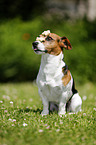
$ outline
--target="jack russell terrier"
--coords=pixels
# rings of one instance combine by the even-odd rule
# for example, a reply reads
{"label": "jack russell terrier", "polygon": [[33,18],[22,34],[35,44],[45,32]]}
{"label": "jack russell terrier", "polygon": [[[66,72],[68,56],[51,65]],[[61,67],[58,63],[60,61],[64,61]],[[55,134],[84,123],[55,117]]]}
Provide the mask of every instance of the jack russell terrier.
{"label": "jack russell terrier", "polygon": [[68,68],[64,61],[63,48],[67,49],[68,50],[72,49],[72,47],[69,41],[66,37],[61,37],[55,34],[50,32],[50,30],[46,30],[48,31],[44,31],[40,36],[36,38],[36,41],[32,43],[32,47],[36,54],[42,54],[41,63],[39,71],[37,78],[37,82],[39,94],[42,100],[43,106],[43,110],[41,114],[44,115],[50,114],[49,113],[50,109],[51,111],[55,110],[59,112],[57,113],[62,116],[63,115],[67,112],[66,111],[75,113],[81,110],[82,101],[74,85],[74,81],[70,72],[68,69]]}

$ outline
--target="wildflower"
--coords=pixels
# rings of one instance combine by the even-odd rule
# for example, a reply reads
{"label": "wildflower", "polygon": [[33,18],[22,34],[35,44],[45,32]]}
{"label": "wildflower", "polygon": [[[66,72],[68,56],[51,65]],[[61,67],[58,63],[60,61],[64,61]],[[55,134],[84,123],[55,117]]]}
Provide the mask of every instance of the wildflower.
{"label": "wildflower", "polygon": [[[1,108],[3,110],[6,108]],[[2,106],[3,106],[3,105],[2,104]]]}
{"label": "wildflower", "polygon": [[0,103],[3,103],[3,101],[0,101]]}
{"label": "wildflower", "polygon": [[12,100],[11,102],[10,100],[10,104],[13,104]]}
{"label": "wildflower", "polygon": [[84,116],[86,116],[86,113],[83,113]]}
{"label": "wildflower", "polygon": [[60,119],[60,124],[64,124],[63,123]]}
{"label": "wildflower", "polygon": [[60,130],[61,129],[57,129],[56,132],[59,132]]}
{"label": "wildflower", "polygon": [[84,102],[87,98],[87,96],[83,96],[83,97]]}
{"label": "wildflower", "polygon": [[7,120],[12,121],[12,119],[10,118]]}
{"label": "wildflower", "polygon": [[96,111],[96,108],[94,108],[92,109]]}
{"label": "wildflower", "polygon": [[11,100],[10,99],[10,97],[8,96],[3,95],[3,99]]}
{"label": "wildflower", "polygon": [[29,109],[28,105],[26,108],[27,109]]}
{"label": "wildflower", "polygon": [[5,99],[10,100],[10,97],[8,96],[5,97],[7,98]]}
{"label": "wildflower", "polygon": [[44,126],[47,126],[47,124],[44,124]]}
{"label": "wildflower", "polygon": [[43,132],[42,128],[41,130],[40,128],[39,132]]}
{"label": "wildflower", "polygon": [[69,118],[70,122],[72,119],[73,118]]}
{"label": "wildflower", "polygon": [[55,126],[57,126],[56,122],[55,121]]}
{"label": "wildflower", "polygon": [[50,129],[50,126],[47,126],[46,129]]}
{"label": "wildflower", "polygon": [[12,122],[16,122],[16,118],[15,120],[14,118]]}
{"label": "wildflower", "polygon": [[12,126],[15,126],[13,123]]}
{"label": "wildflower", "polygon": [[3,112],[7,113],[9,111],[6,110]]}
{"label": "wildflower", "polygon": [[34,100],[32,98],[28,100],[31,102]]}
{"label": "wildflower", "polygon": [[23,125],[24,127],[28,125],[29,124],[23,123]]}

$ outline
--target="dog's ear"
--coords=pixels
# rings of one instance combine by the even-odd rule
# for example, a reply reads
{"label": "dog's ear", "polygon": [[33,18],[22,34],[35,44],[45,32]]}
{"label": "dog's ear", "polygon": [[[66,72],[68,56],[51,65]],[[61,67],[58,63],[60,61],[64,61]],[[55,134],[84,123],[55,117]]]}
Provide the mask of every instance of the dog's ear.
{"label": "dog's ear", "polygon": [[61,47],[67,49],[67,50],[71,50],[72,48],[71,44],[67,37],[63,36],[65,37],[61,37],[60,44]]}

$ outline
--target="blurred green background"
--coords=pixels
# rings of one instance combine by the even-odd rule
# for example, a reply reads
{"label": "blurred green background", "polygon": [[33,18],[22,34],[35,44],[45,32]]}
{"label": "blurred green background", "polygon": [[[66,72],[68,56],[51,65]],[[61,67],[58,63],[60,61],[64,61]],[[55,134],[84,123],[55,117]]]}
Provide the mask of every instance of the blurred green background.
{"label": "blurred green background", "polygon": [[[8,0],[10,1],[4,0],[0,0],[0,82],[7,82],[14,81],[12,82],[23,81],[31,81],[35,80],[39,69],[40,61],[41,56],[35,54],[32,48],[32,42],[35,41],[36,37],[44,31],[49,29],[53,32],[61,36],[66,36],[70,40],[73,49],[69,51],[64,50],[64,59],[70,70],[73,76],[78,83],[83,83],[87,81],[90,81],[95,83],[96,79],[96,53],[95,49],[96,45],[96,19],[92,20],[88,19],[87,15],[85,14],[81,17],[77,16],[77,17],[70,15],[70,8],[71,7],[67,8],[67,3],[64,8],[62,5],[65,1],[61,0],[55,0],[50,5],[50,0],[36,0],[33,2],[30,0],[24,1],[26,0],[14,0],[16,1]],[[68,9],[69,13],[65,13],[64,9]],[[73,9],[73,13],[75,16],[74,8]]]}

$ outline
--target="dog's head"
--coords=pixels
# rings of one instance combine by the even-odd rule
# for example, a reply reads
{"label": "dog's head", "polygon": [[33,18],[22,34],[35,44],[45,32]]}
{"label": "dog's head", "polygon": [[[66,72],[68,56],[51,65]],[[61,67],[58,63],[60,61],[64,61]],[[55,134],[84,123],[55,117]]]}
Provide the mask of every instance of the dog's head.
{"label": "dog's head", "polygon": [[40,54],[48,53],[54,55],[59,55],[63,49],[64,48],[68,50],[72,49],[72,47],[69,40],[68,41],[67,37],[63,36],[65,37],[61,37],[56,34],[52,33],[50,33],[50,30],[46,30],[48,31],[44,31],[41,35],[38,36],[40,37],[37,37],[35,42],[32,43],[32,47],[35,52],[35,53]]}

